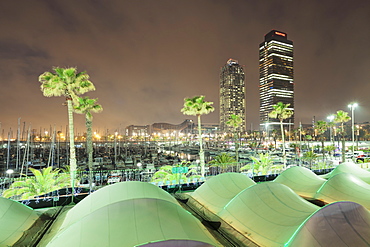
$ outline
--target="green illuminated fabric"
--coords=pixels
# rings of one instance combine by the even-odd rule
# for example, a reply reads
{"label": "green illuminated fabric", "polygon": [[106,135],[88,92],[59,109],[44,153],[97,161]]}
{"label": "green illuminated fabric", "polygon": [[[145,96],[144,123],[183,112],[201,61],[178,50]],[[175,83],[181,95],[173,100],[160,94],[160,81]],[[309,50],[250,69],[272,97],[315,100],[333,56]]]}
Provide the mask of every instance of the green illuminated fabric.
{"label": "green illuminated fabric", "polygon": [[[80,219],[57,234],[46,246],[49,247],[64,247],[68,246],[81,247],[92,247],[115,246],[126,247],[140,246],[151,243],[158,243],[153,246],[166,246],[167,241],[172,240],[172,246],[221,246],[211,235],[203,225],[192,215],[180,206],[170,201],[154,198],[141,198],[119,201],[103,206]],[[187,242],[190,245],[180,245]],[[163,241],[164,245],[159,244]],[[198,245],[194,245],[198,241]]]}
{"label": "green illuminated fabric", "polygon": [[127,182],[116,183],[105,187],[93,193],[85,198],[70,210],[67,215],[62,225],[61,229],[65,228],[94,211],[100,208],[110,204],[124,200],[139,198],[155,198],[169,201],[173,203],[178,204],[176,200],[169,194],[165,191],[154,185],[149,183],[134,181],[129,181]]}
{"label": "green illuminated fabric", "polygon": [[297,167],[292,167],[282,172],[274,181],[285,185],[292,189],[296,193],[301,196],[307,198],[314,198],[315,194],[326,181],[325,179],[321,178],[314,173],[310,170],[304,167],[296,166]]}
{"label": "green illuminated fabric", "polygon": [[[244,190],[232,199],[218,215],[221,218],[240,233],[260,246],[279,247],[284,245],[290,238],[302,223],[313,213],[320,208],[303,199],[286,186],[275,182],[267,182],[254,185]],[[228,234],[235,234],[231,232]]]}
{"label": "green illuminated fabric", "polygon": [[285,246],[296,247],[302,247],[347,246],[366,247],[370,246],[370,213],[362,206],[353,202],[338,202],[336,203],[330,204],[318,211],[307,220]]}
{"label": "green illuminated fabric", "polygon": [[328,179],[331,177],[335,176],[336,174],[343,173],[348,173],[352,174],[366,182],[370,184],[370,172],[366,170],[361,168],[354,163],[352,162],[344,162],[339,165],[331,172],[327,174],[320,176],[323,178]]}
{"label": "green illuminated fabric", "polygon": [[330,178],[322,187],[314,197],[327,203],[330,203],[338,201],[350,201],[358,203],[370,210],[370,185],[366,183],[362,180],[351,174],[347,173],[340,173]]}
{"label": "green illuminated fabric", "polygon": [[255,182],[245,175],[238,173],[225,173],[215,176],[208,180],[198,188],[191,194],[192,200],[195,200],[202,205],[207,209],[212,212],[216,214],[223,209],[226,204],[239,193],[243,190],[255,184]]}
{"label": "green illuminated fabric", "polygon": [[21,238],[25,231],[29,229],[35,222],[38,219],[39,215],[34,211],[30,208],[20,203],[6,198],[0,197],[0,246],[11,246]]}

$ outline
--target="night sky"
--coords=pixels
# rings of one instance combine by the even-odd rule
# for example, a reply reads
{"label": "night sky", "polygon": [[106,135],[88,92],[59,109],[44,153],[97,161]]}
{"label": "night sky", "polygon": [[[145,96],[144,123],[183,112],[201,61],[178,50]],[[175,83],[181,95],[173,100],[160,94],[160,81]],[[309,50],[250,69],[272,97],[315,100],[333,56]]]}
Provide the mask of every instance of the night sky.
{"label": "night sky", "polygon": [[[219,123],[219,71],[229,58],[237,59],[246,71],[247,103],[247,128],[257,129],[259,122],[259,91],[258,50],[265,34],[274,29],[286,32],[294,44],[295,122],[310,123],[313,118],[325,120],[328,115],[339,110],[349,111],[348,104],[354,101],[360,103],[354,114],[356,122],[370,121],[370,1],[358,0],[345,1],[331,0],[292,1],[213,0],[148,0],[132,1],[112,0],[108,1],[62,0],[18,0],[6,1],[0,3],[0,81],[1,85],[0,114],[1,129],[16,128],[18,118],[28,126],[32,123],[32,128],[47,128],[51,125],[65,129],[67,122],[67,111],[63,97],[45,98],[40,90],[39,75],[55,66],[63,67],[76,66],[79,71],[87,71],[97,91],[85,94],[98,100],[105,110],[101,113],[94,115],[94,129],[101,131],[108,129],[112,132],[130,125],[145,125],[157,122],[166,122],[177,124],[190,117],[180,113],[184,98],[204,94],[207,101],[214,101],[215,111],[202,119],[207,123]],[[84,120],[83,115],[75,115],[76,132],[83,132]]]}

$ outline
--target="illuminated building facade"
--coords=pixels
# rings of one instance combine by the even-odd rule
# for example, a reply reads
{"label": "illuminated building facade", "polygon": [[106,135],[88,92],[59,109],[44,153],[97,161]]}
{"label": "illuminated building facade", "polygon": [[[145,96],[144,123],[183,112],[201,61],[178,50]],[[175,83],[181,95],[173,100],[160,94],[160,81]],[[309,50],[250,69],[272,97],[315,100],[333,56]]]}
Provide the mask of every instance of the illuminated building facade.
{"label": "illuminated building facade", "polygon": [[[259,64],[260,80],[259,82],[260,86],[259,90],[260,94],[260,121],[261,129],[269,128],[276,129],[280,123],[278,119],[269,119],[268,114],[273,110],[272,106],[279,102],[283,102],[285,104],[290,104],[289,109],[294,111],[294,90],[293,67],[293,42],[287,39],[287,34],[283,32],[273,30],[265,35],[265,40],[260,44],[259,51]],[[284,120],[284,125],[294,125],[294,113],[293,116]]]}
{"label": "illuminated building facade", "polygon": [[246,122],[245,111],[246,106],[245,101],[245,75],[243,67],[239,65],[237,60],[229,59],[226,64],[226,65],[221,68],[220,77],[220,131],[231,131],[230,127],[226,123],[232,114],[237,115],[241,117],[243,121],[238,130],[240,132],[245,130],[245,120]]}

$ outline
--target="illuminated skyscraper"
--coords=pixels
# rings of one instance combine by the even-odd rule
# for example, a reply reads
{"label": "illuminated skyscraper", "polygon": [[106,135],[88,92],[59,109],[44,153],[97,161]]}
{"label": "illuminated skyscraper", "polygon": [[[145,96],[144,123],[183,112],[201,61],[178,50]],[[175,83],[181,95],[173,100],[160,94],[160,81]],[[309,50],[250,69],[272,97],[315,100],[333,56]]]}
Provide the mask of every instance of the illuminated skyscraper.
{"label": "illuminated skyscraper", "polygon": [[221,68],[220,77],[220,131],[227,131],[231,128],[225,124],[229,119],[232,114],[237,115],[241,117],[243,121],[238,131],[245,131],[245,76],[243,67],[239,65],[237,60],[229,59],[226,64],[226,65]]}
{"label": "illuminated skyscraper", "polygon": [[[283,102],[285,104],[290,104],[289,109],[294,111],[294,91],[293,68],[293,42],[287,39],[287,34],[283,32],[273,30],[265,35],[265,39],[263,43],[260,44],[259,53],[260,89],[259,87],[260,95],[260,121],[261,129],[268,128],[269,125],[271,129],[276,128],[280,121],[276,119],[269,119],[268,115],[273,109],[273,105],[279,102]],[[287,125],[289,124],[294,125],[294,113],[293,116],[283,121]]]}

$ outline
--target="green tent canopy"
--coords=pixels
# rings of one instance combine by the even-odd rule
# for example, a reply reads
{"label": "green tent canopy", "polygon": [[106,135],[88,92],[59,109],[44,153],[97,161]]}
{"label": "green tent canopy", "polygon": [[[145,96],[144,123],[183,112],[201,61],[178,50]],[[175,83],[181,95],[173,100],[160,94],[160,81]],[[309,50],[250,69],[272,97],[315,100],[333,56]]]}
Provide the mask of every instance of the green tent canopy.
{"label": "green tent canopy", "polygon": [[344,162],[337,166],[334,170],[327,174],[323,175],[320,176],[323,178],[328,179],[331,177],[335,176],[336,174],[343,173],[348,173],[352,174],[366,182],[370,184],[370,172],[366,170],[361,168],[354,163],[352,162]]}
{"label": "green tent canopy", "polygon": [[366,247],[370,246],[370,212],[360,205],[353,202],[342,201],[330,204],[319,210],[306,221],[285,245],[291,247],[311,247],[334,246],[347,246]]}
{"label": "green tent canopy", "polygon": [[152,184],[143,182],[133,181],[117,183],[105,187],[93,193],[85,198],[75,206],[68,212],[64,221],[60,229],[67,227],[77,221],[96,210],[107,205],[124,200],[134,199],[139,198],[155,198],[165,200],[173,203],[178,204],[176,200],[169,194],[163,190]]}
{"label": "green tent canopy", "polygon": [[[200,222],[200,221],[180,206],[170,201],[156,198],[137,198],[114,202],[101,207],[93,211],[81,218],[58,233],[46,246],[49,247],[63,247],[68,246],[83,247],[120,246],[124,247],[143,246],[155,243],[153,246],[162,246],[160,243],[164,242],[164,247],[171,239],[173,246],[221,246]],[[181,245],[181,243],[186,243],[190,245]],[[198,242],[199,245],[194,244]]]}
{"label": "green tent canopy", "polygon": [[327,203],[330,203],[338,201],[350,201],[358,203],[370,210],[370,185],[359,178],[349,173],[339,173],[329,179],[322,187],[315,196],[316,199],[321,200]]}
{"label": "green tent canopy", "polygon": [[209,179],[192,193],[188,203],[191,205],[198,205],[195,207],[203,206],[209,211],[215,214],[221,211],[226,204],[239,193],[243,190],[255,184],[255,182],[245,175],[238,173],[223,173]]}
{"label": "green tent canopy", "polygon": [[19,240],[23,235],[35,222],[39,218],[39,214],[32,209],[18,202],[6,198],[0,197],[0,246],[11,246]]}
{"label": "green tent canopy", "polygon": [[246,245],[251,240],[259,246],[263,246],[276,247],[284,245],[303,222],[313,213],[320,208],[303,199],[286,186],[275,182],[267,182],[254,185],[244,190],[232,199],[218,215],[226,224],[220,225],[229,236],[235,236],[239,234],[244,235],[245,240],[239,238],[239,240]]}
{"label": "green tent canopy", "polygon": [[274,181],[285,185],[292,189],[296,193],[302,197],[310,199],[314,198],[315,194],[326,181],[325,179],[321,178],[314,173],[310,170],[306,168],[298,166],[294,166],[282,172]]}

